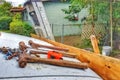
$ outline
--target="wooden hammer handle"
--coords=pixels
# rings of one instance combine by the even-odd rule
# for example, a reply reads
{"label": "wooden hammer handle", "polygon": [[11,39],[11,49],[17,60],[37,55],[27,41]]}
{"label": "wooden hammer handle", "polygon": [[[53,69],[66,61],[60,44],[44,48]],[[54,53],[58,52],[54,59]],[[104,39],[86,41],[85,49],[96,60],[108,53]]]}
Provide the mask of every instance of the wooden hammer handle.
{"label": "wooden hammer handle", "polygon": [[52,49],[63,51],[68,52],[69,50],[65,48],[63,48],[52,46],[40,45],[40,47],[42,47]]}
{"label": "wooden hammer handle", "polygon": [[32,40],[28,40],[30,41],[28,42],[31,47],[34,48],[42,47],[52,49],[63,51],[67,52],[70,51],[66,48],[64,48],[53,46],[49,46],[36,43],[35,44]]}
{"label": "wooden hammer handle", "polygon": [[[66,52],[62,52],[56,51],[59,53],[63,55],[64,57],[75,58],[77,56],[75,54],[71,54]],[[47,52],[40,51],[36,51],[32,50],[31,49],[30,54],[47,54]]]}
{"label": "wooden hammer handle", "polygon": [[84,69],[88,68],[88,65],[86,63],[76,62],[64,60],[60,60],[52,59],[42,58],[32,57],[26,54],[21,54],[19,61],[19,66],[23,68],[27,65],[28,61],[30,63],[44,63],[58,66],[69,67],[73,68]]}
{"label": "wooden hammer handle", "polygon": [[87,69],[88,67],[87,63],[76,62],[64,60],[57,60],[53,59],[39,58],[33,58],[31,59],[27,62],[34,63],[38,62],[43,63],[53,65],[65,67],[68,67],[82,69]]}

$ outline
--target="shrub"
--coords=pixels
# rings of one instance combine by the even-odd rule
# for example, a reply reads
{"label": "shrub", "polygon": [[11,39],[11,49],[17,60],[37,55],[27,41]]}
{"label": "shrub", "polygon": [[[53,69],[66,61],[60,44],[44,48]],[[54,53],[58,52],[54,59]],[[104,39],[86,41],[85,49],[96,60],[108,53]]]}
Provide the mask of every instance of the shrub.
{"label": "shrub", "polygon": [[4,16],[0,18],[0,29],[3,30],[8,30],[9,29],[9,25],[12,20],[12,18],[10,17]]}
{"label": "shrub", "polygon": [[92,48],[91,40],[89,39],[84,39],[80,41],[82,42],[81,43],[80,48]]}
{"label": "shrub", "polygon": [[10,31],[13,33],[27,36],[30,36],[30,33],[34,33],[34,29],[32,28],[33,27],[28,24],[28,23],[21,21],[13,21],[15,22],[11,22],[10,25]]}

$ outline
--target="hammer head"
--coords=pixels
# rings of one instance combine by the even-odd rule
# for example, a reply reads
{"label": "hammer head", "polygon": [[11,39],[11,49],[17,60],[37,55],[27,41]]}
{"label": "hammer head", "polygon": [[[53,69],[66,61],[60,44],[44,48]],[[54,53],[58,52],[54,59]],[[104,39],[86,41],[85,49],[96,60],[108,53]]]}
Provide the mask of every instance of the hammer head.
{"label": "hammer head", "polygon": [[19,57],[18,64],[19,62],[19,67],[24,68],[27,64],[27,58],[29,58],[29,55],[24,52],[25,53],[20,54]]}
{"label": "hammer head", "polygon": [[28,42],[29,45],[32,45],[33,43],[32,39],[31,41],[30,39]]}
{"label": "hammer head", "polygon": [[23,41],[21,41],[20,43],[19,41],[19,46],[20,50],[24,51],[25,50],[29,47],[28,46],[27,47]]}
{"label": "hammer head", "polygon": [[27,65],[27,61],[21,60],[19,62],[19,67],[23,68]]}
{"label": "hammer head", "polygon": [[2,47],[1,49],[4,54],[5,54],[9,51],[8,50],[6,47]]}

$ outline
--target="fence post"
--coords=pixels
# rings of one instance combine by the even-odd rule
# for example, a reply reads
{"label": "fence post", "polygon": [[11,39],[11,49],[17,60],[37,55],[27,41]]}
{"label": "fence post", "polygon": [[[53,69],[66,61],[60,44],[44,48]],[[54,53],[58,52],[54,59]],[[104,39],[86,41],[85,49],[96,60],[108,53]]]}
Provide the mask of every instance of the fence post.
{"label": "fence post", "polygon": [[113,9],[112,4],[112,0],[110,0],[110,27],[111,31],[110,29],[110,34],[111,40],[110,38],[111,42],[111,48],[113,48],[113,23],[112,16],[113,12],[112,14]]}
{"label": "fence post", "polygon": [[51,27],[53,35],[54,35],[54,27],[52,23],[51,26]]}
{"label": "fence post", "polygon": [[62,26],[61,37],[61,43],[64,43],[64,23]]}

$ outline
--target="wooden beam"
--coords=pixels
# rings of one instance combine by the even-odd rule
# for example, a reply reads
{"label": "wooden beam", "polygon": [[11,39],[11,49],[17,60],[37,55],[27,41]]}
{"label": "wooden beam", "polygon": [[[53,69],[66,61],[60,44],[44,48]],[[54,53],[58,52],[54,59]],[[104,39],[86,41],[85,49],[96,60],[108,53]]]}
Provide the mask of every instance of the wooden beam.
{"label": "wooden beam", "polygon": [[91,42],[93,47],[94,53],[100,54],[100,51],[98,45],[98,41],[95,36],[96,35],[92,35],[90,36]]}

